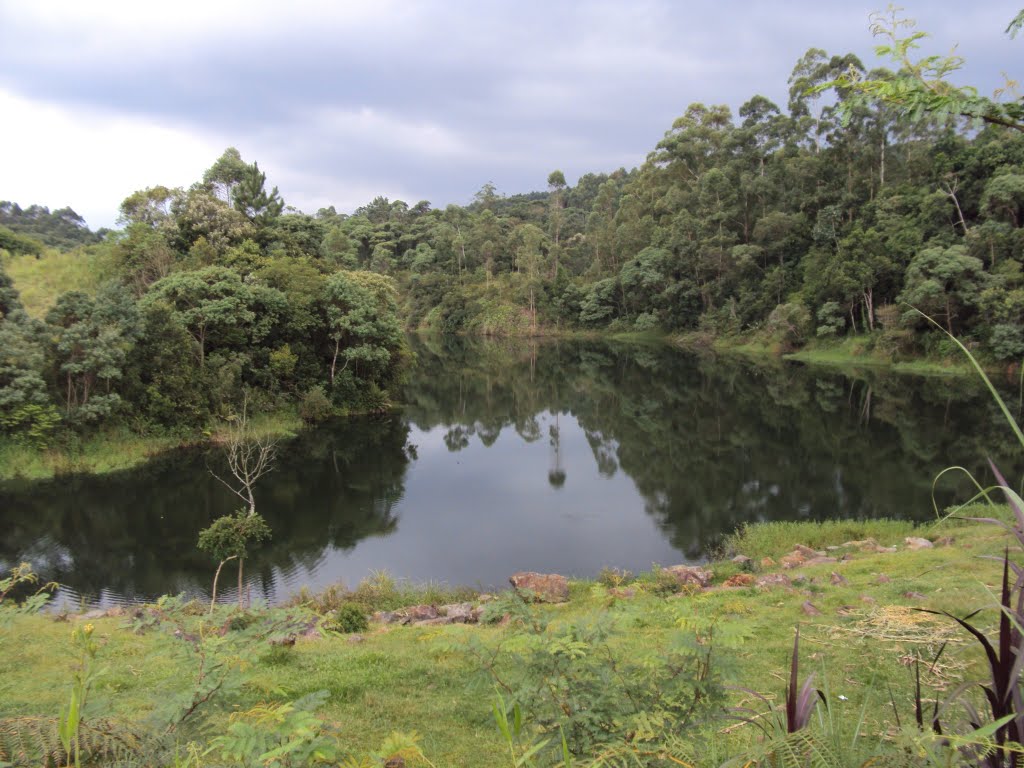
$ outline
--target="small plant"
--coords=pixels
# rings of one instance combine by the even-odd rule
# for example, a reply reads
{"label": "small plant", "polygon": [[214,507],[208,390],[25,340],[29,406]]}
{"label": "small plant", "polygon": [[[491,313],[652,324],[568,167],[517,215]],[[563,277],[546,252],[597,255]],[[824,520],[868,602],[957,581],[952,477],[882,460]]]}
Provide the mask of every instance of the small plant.
{"label": "small plant", "polygon": [[243,563],[250,546],[270,538],[271,532],[262,516],[240,509],[233,515],[226,515],[219,518],[199,534],[198,548],[213,555],[219,562],[213,581],[210,609],[211,614],[216,603],[218,581],[221,570],[227,562],[237,559],[239,564],[238,573],[238,603],[240,608],[244,606],[243,583]]}
{"label": "small plant", "polygon": [[58,732],[66,758],[66,765],[73,765],[77,768],[81,766],[81,753],[80,728],[90,689],[95,677],[93,665],[98,651],[98,647],[93,637],[94,625],[89,623],[72,630],[72,642],[78,652],[78,664],[73,675],[71,692],[69,704],[61,713],[58,723]]}
{"label": "small plant", "polygon": [[600,572],[597,581],[608,588],[617,588],[622,587],[632,582],[634,578],[633,573],[624,569],[604,567]]}
{"label": "small plant", "polygon": [[30,587],[38,583],[38,578],[29,563],[22,563],[12,569],[9,576],[0,579],[0,616],[9,611],[20,613],[37,613],[49,599],[51,592],[58,588],[57,582],[49,582],[40,587],[20,604],[15,605],[12,597],[15,590],[25,587]]}
{"label": "small plant", "polygon": [[344,634],[349,634],[361,632],[365,632],[369,626],[367,617],[363,610],[357,605],[352,603],[348,603],[339,607],[322,625],[327,630]]}

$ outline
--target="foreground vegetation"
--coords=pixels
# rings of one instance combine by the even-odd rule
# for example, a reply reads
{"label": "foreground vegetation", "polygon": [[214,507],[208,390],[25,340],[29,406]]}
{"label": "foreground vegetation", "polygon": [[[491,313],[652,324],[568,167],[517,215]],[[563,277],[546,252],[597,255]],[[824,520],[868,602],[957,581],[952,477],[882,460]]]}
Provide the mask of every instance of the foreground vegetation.
{"label": "foreground vegetation", "polygon": [[[922,527],[895,521],[753,525],[732,536],[722,557],[745,554],[752,566],[725,560],[712,565],[716,587],[706,591],[683,586],[659,570],[639,577],[607,570],[597,582],[572,582],[567,605],[527,605],[507,594],[490,603],[483,620],[509,617],[499,624],[423,626],[371,624],[356,635],[346,635],[367,612],[423,602],[441,603],[469,597],[465,592],[402,588],[380,573],[354,590],[297,596],[291,607],[241,612],[224,607],[207,616],[207,607],[168,600],[112,618],[4,613],[5,628],[0,640],[0,758],[10,761],[18,748],[61,747],[54,728],[85,662],[92,668],[79,732],[107,765],[334,765],[345,754],[362,756],[405,748],[406,765],[418,764],[410,738],[434,766],[509,766],[539,743],[528,764],[563,764],[562,738],[575,764],[617,764],[632,752],[646,765],[718,765],[741,754],[756,759],[766,740],[759,727],[729,717],[730,706],[764,708],[763,702],[733,685],[763,694],[781,706],[796,626],[801,627],[800,678],[813,673],[829,704],[816,709],[807,731],[825,749],[838,750],[842,764],[922,765],[925,748],[937,748],[914,725],[915,675],[920,674],[927,711],[961,683],[984,675],[984,658],[974,641],[950,619],[916,609],[943,610],[960,617],[981,608],[980,626],[990,628],[1000,620],[996,601],[1001,563],[982,556],[1001,554],[1009,539],[993,526],[950,520]],[[817,549],[854,541],[862,542],[828,552],[849,560],[784,570],[761,559],[780,561],[798,543]],[[771,572],[792,577],[793,586],[720,586],[726,582],[742,585]],[[910,550],[903,543],[907,536],[935,538],[933,548]],[[495,719],[494,704],[508,708],[509,743]],[[958,722],[957,704],[943,705],[943,722]],[[264,736],[245,745],[246,727],[261,728]],[[322,639],[303,634],[314,625],[324,627]],[[874,551],[870,538],[899,552]],[[275,760],[258,756],[274,747],[282,749]],[[324,760],[306,749],[315,742]],[[406,736],[385,745],[396,730]],[[338,620],[356,615],[352,627]]]}

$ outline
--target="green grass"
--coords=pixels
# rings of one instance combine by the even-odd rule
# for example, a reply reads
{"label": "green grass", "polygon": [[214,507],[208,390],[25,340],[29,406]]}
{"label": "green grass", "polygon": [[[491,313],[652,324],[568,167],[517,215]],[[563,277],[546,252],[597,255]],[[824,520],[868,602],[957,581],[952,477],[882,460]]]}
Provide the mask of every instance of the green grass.
{"label": "green grass", "polygon": [[[942,665],[923,676],[927,689],[939,684],[946,691],[982,669],[978,647],[945,618],[912,611],[919,606],[960,614],[991,606],[1001,565],[980,555],[1000,554],[1010,539],[997,527],[948,519],[925,528],[899,522],[765,524],[745,527],[731,541],[748,556],[781,555],[797,543],[823,547],[870,536],[885,544],[900,544],[906,535],[952,536],[954,545],[888,554],[854,552],[850,561],[788,570],[807,579],[792,589],[717,589],[687,597],[662,598],[644,589],[653,579],[637,579],[634,599],[614,599],[605,586],[590,582],[574,582],[569,605],[536,607],[558,626],[590,620],[604,611],[620,618],[614,648],[623,655],[640,654],[678,629],[671,611],[698,611],[740,629],[750,640],[720,654],[721,663],[732,667],[731,682],[781,699],[795,626],[801,625],[801,675],[816,672],[831,690],[837,717],[855,718],[868,697],[867,733],[878,735],[893,725],[888,687],[906,719],[912,719],[912,673],[906,659],[949,638]],[[357,644],[342,636],[303,642],[284,652],[265,651],[247,659],[241,687],[212,722],[221,722],[231,710],[290,700],[325,688],[331,695],[321,715],[340,727],[347,746],[372,750],[392,731],[419,731],[425,753],[438,766],[493,766],[502,764],[500,738],[489,711],[494,692],[465,648],[473,636],[492,648],[508,634],[507,627],[455,625],[430,628],[375,626]],[[108,668],[97,684],[96,704],[103,712],[138,720],[153,712],[159,699],[187,689],[192,673],[180,651],[181,641],[159,631],[135,636],[113,618],[95,620],[102,647],[99,666]],[[0,716],[57,713],[66,699],[72,667],[70,625],[51,616],[17,617],[0,635]],[[724,732],[725,720],[705,724],[702,735],[714,742],[715,759],[738,753],[758,737],[756,728],[743,726]],[[363,589],[363,597],[379,606],[396,606],[402,587],[380,581]],[[446,599],[450,593],[405,590],[403,600]],[[725,563],[713,565],[718,583],[739,569]],[[753,704],[751,697],[733,691],[727,704]],[[808,617],[801,606],[809,599],[822,613]],[[840,572],[849,583],[832,587],[829,573]],[[994,610],[983,615],[990,628],[998,617]],[[923,599],[905,596],[913,591],[925,595]]]}
{"label": "green grass", "polygon": [[[140,435],[125,427],[112,427],[96,433],[80,441],[72,440],[41,450],[26,444],[0,438],[0,481],[19,479],[24,480],[41,480],[71,474],[104,474],[133,468],[164,452],[178,448],[224,439],[224,425],[216,425],[212,430],[185,436],[160,434]],[[255,435],[285,437],[294,436],[304,426],[294,408],[284,408],[274,412],[260,414],[252,419],[251,426]]]}
{"label": "green grass", "polygon": [[919,358],[908,360],[894,360],[887,354],[869,349],[869,336],[857,335],[831,341],[814,340],[801,350],[784,355],[784,358],[811,364],[843,368],[872,367],[882,367],[895,372],[929,376],[973,375],[973,370],[969,363],[960,357],[939,359],[927,358]]}
{"label": "green grass", "polygon": [[101,284],[113,274],[109,253],[79,249],[67,253],[48,248],[39,259],[30,255],[7,256],[4,260],[4,268],[13,281],[27,313],[34,318],[42,318],[53,305],[60,294],[74,290],[93,294]]}

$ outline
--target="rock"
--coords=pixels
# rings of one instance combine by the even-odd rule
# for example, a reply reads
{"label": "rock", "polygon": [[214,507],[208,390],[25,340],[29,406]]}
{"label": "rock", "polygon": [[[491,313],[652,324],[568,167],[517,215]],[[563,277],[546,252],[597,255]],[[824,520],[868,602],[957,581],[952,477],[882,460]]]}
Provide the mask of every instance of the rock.
{"label": "rock", "polygon": [[731,559],[731,562],[744,566],[752,562],[751,558],[744,555],[740,554]]}
{"label": "rock", "polygon": [[873,604],[877,602],[875,598],[869,595],[861,595],[859,599],[863,602]]}
{"label": "rock", "polygon": [[94,609],[82,614],[77,617],[81,620],[89,621],[105,617],[107,612],[103,609]]}
{"label": "rock", "polygon": [[105,616],[112,618],[118,618],[127,615],[127,611],[125,607],[121,606],[115,606],[105,611]]}
{"label": "rock", "polygon": [[903,597],[909,599],[918,600],[925,599],[926,596],[924,594],[914,591],[909,591],[904,593],[903,592]]}
{"label": "rock", "polygon": [[418,623],[438,618],[439,614],[438,610],[435,606],[429,605],[418,605],[404,609],[400,612],[402,624]]}
{"label": "rock", "polygon": [[845,577],[838,573],[833,571],[830,577],[830,583],[834,586],[845,586],[849,584],[848,580]]}
{"label": "rock", "polygon": [[837,545],[830,545],[825,548],[826,552],[833,552],[838,550],[842,548],[841,547]]}
{"label": "rock", "polygon": [[348,636],[347,641],[350,644],[359,644],[364,643],[365,639],[362,635],[358,634],[352,634]]}
{"label": "rock", "polygon": [[878,545],[872,551],[879,553],[893,553],[897,552],[897,547],[893,546],[889,547]]}
{"label": "rock", "polygon": [[672,575],[680,585],[686,585],[690,584],[695,585],[701,588],[705,588],[710,584],[713,577],[713,572],[706,568],[699,566],[675,565],[664,568],[663,571]]}
{"label": "rock", "polygon": [[556,574],[543,574],[532,572],[519,572],[512,575],[509,580],[515,590],[520,593],[528,592],[534,600],[543,602],[558,603],[568,601],[569,595],[568,581],[564,576]]}
{"label": "rock", "polygon": [[453,622],[464,623],[469,623],[473,621],[474,606],[470,603],[466,602],[441,606],[440,613],[447,617],[452,618]]}
{"label": "rock", "polygon": [[635,597],[636,591],[632,588],[614,588],[609,590],[609,594],[616,598],[627,599]]}
{"label": "rock", "polygon": [[448,625],[457,623],[456,619],[449,616],[437,616],[437,617],[414,621],[413,626],[433,626]]}
{"label": "rock", "polygon": [[768,588],[777,587],[790,587],[792,583],[789,577],[784,574],[766,574],[757,578],[755,586]]}
{"label": "rock", "polygon": [[819,555],[806,560],[804,564],[810,566],[824,564],[830,564],[838,562],[837,558],[827,556]]}
{"label": "rock", "polygon": [[934,547],[933,543],[927,539],[919,537],[906,537],[904,541],[908,549],[913,550],[926,549]]}
{"label": "rock", "polygon": [[794,552],[782,557],[780,562],[784,569],[790,569],[798,567],[804,564],[806,560],[802,554]]}
{"label": "rock", "polygon": [[396,623],[401,621],[403,617],[398,612],[378,611],[373,614],[371,618],[373,621],[386,624]]}
{"label": "rock", "polygon": [[773,567],[778,563],[770,557],[764,557],[760,562],[761,568],[768,568]]}
{"label": "rock", "polygon": [[484,603],[492,601],[498,599],[494,595],[487,593],[483,593],[479,595],[478,600],[480,603]]}
{"label": "rock", "polygon": [[874,538],[870,537],[864,540],[852,540],[844,543],[842,546],[846,548],[855,548],[863,550],[873,550],[878,547],[878,543]]}
{"label": "rock", "polygon": [[886,574],[882,573],[876,577],[876,584],[883,584],[890,583],[891,579]]}
{"label": "rock", "polygon": [[752,574],[746,573],[740,573],[730,577],[724,582],[723,586],[728,587],[744,587],[749,586],[755,583],[755,578]]}
{"label": "rock", "polygon": [[384,768],[406,768],[406,761],[400,756],[396,755],[388,758],[384,763]]}
{"label": "rock", "polygon": [[824,553],[801,544],[798,544],[794,546],[793,552],[801,554],[806,558],[812,558],[825,555]]}
{"label": "rock", "polygon": [[942,536],[934,541],[935,546],[951,546],[955,542],[955,538],[950,536]]}
{"label": "rock", "polygon": [[803,603],[802,608],[804,613],[810,616],[816,616],[821,615],[821,611],[808,600]]}

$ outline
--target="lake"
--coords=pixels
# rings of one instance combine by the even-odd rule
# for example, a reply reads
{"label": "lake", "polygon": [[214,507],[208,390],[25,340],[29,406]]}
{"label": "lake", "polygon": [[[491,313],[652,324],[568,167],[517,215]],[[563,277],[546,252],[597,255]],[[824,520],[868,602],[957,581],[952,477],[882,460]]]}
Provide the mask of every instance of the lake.
{"label": "lake", "polygon": [[[982,386],[970,378],[922,378],[867,371],[848,375],[792,363],[756,364],[736,359],[692,354],[664,345],[580,341],[492,342],[462,339],[412,340],[417,359],[402,397],[404,408],[388,415],[337,420],[280,443],[275,469],[256,486],[257,506],[273,530],[273,539],[246,562],[251,594],[275,603],[305,586],[317,589],[339,581],[351,586],[377,569],[413,581],[500,588],[519,569],[593,577],[605,566],[633,570],[703,560],[737,526],[752,521],[888,517],[932,519],[932,480],[945,466],[962,465],[986,479],[988,455],[1020,477],[1012,435]],[[195,548],[198,531],[239,503],[210,473],[223,471],[223,455],[214,450],[174,452],[128,473],[0,484],[0,572],[25,559],[45,578],[63,584],[56,603],[105,605],[171,593],[206,594],[216,564]],[[936,491],[941,507],[969,497],[969,485],[950,476]],[[230,599],[234,573],[229,565],[223,581]]]}

